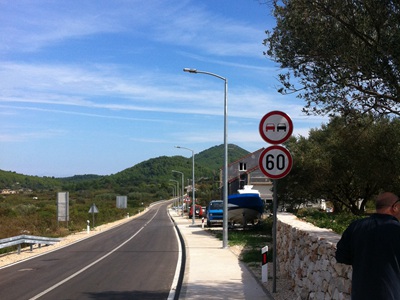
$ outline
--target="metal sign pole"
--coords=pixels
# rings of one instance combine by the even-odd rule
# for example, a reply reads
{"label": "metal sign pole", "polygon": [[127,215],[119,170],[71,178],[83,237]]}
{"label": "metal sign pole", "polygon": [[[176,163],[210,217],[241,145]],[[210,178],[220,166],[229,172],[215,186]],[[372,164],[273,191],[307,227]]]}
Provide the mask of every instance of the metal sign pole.
{"label": "metal sign pole", "polygon": [[276,293],[276,273],[277,265],[276,267],[277,261],[277,244],[276,240],[277,236],[277,179],[273,180],[273,293]]}
{"label": "metal sign pole", "polygon": [[93,225],[93,231],[95,227],[94,210],[94,206],[92,206],[92,217],[93,223],[92,227]]}
{"label": "metal sign pole", "polygon": [[272,230],[273,240],[273,292],[276,293],[276,280],[277,258],[277,212],[278,208],[277,193],[277,180],[286,176],[292,168],[293,162],[290,152],[285,148],[279,145],[289,139],[293,131],[293,123],[290,117],[286,113],[279,111],[271,111],[262,118],[259,125],[259,132],[262,138],[268,143],[272,144],[273,146],[267,148],[260,154],[259,161],[259,169],[269,178],[273,181],[273,226]]}

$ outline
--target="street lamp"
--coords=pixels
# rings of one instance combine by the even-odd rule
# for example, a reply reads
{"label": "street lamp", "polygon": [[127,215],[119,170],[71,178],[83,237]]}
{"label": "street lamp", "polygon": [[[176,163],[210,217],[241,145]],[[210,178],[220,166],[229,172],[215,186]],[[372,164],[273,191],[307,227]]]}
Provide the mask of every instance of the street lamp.
{"label": "street lamp", "polygon": [[[173,170],[172,171],[173,173],[177,173],[181,174],[182,178],[181,187],[181,195],[182,211],[183,209],[183,203],[184,187],[184,173],[179,171]],[[179,204],[178,205],[179,207]]]}
{"label": "street lamp", "polygon": [[[176,180],[170,179],[169,181],[170,181],[176,182],[176,194],[178,201],[178,206],[179,204],[179,182]],[[176,200],[174,201],[175,203],[176,205]]]}
{"label": "street lamp", "polygon": [[196,224],[195,223],[195,171],[194,154],[194,150],[184,147],[179,146],[175,146],[175,148],[183,149],[188,150],[192,152],[192,196],[193,200],[192,207],[193,210],[192,215],[192,225]]}
{"label": "street lamp", "polygon": [[228,82],[227,78],[221,76],[216,74],[204,71],[200,71],[196,69],[184,68],[183,71],[186,72],[198,74],[204,74],[216,77],[224,81],[224,124],[224,158],[223,181],[223,248],[228,248],[228,151],[227,130],[227,109],[228,111],[227,102],[227,92]]}

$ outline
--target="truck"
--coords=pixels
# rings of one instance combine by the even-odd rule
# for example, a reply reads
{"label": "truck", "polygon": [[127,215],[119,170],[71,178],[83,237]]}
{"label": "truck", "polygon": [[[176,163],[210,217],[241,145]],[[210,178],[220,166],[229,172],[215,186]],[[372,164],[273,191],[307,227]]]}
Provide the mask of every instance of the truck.
{"label": "truck", "polygon": [[211,200],[208,205],[207,207],[207,211],[206,215],[207,219],[207,226],[210,227],[215,224],[221,224],[222,226],[223,220],[223,200]]}

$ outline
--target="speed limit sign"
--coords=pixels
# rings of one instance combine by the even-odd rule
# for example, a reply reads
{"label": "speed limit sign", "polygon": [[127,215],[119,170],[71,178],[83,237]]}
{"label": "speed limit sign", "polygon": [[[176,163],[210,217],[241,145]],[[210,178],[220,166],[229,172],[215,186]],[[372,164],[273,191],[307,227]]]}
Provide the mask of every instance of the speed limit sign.
{"label": "speed limit sign", "polygon": [[285,177],[290,171],[292,167],[293,163],[292,157],[290,153],[287,149],[282,146],[278,145],[274,145],[263,150],[260,155],[259,160],[259,166],[262,172],[268,177],[272,179],[279,179]]}

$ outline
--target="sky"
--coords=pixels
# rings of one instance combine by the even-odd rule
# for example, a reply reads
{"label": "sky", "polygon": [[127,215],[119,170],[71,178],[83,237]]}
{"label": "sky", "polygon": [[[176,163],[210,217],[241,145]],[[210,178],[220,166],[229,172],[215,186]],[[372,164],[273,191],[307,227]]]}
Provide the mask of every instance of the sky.
{"label": "sky", "polygon": [[227,104],[228,109],[227,120],[228,142],[251,152],[269,146],[260,136],[258,126],[263,116],[274,109],[288,113],[294,124],[293,136],[307,136],[310,128],[318,128],[327,121],[321,117],[307,116],[301,111],[304,103],[293,95],[282,95],[277,92],[279,66],[262,53],[267,50],[263,43],[266,30],[272,30],[275,25],[270,6],[259,0],[76,0],[67,1],[45,0],[1,0],[0,8],[0,169],[28,175],[63,177],[86,174],[111,175],[151,158],[180,155],[191,158],[191,151],[174,147],[186,147],[197,153],[224,143],[224,80],[210,75],[183,72],[183,68],[191,68],[216,74],[228,80]]}

